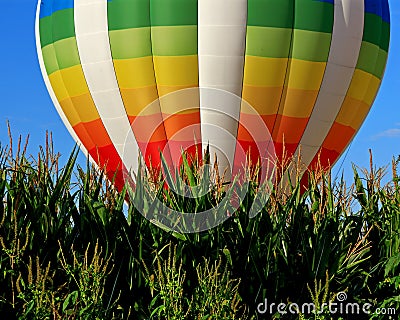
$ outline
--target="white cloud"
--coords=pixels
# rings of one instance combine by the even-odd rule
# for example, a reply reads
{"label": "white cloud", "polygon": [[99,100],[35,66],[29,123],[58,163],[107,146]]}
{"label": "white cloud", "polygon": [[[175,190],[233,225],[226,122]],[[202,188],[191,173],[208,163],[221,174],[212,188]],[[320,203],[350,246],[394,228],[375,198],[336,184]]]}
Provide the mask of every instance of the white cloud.
{"label": "white cloud", "polygon": [[377,140],[381,138],[393,138],[400,137],[400,128],[392,128],[387,130],[386,130],[380,133],[379,133],[372,137],[375,140]]}

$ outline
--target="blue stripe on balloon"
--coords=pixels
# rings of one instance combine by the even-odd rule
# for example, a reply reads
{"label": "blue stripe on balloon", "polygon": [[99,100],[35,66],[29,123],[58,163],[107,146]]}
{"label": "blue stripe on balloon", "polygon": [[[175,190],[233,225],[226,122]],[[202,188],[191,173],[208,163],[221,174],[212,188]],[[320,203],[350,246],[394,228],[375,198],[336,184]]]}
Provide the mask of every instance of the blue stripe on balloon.
{"label": "blue stripe on balloon", "polygon": [[43,0],[41,1],[40,14],[40,18],[44,18],[45,17],[50,16],[55,12],[66,9],[70,9],[74,7],[74,0]]}
{"label": "blue stripe on balloon", "polygon": [[383,21],[390,23],[390,12],[389,5],[388,1],[385,0],[383,4],[382,11],[382,17]]}
{"label": "blue stripe on balloon", "polygon": [[[50,16],[55,12],[66,9],[72,9],[74,6],[74,0],[41,0],[40,9],[40,13],[39,17],[42,18],[49,16]],[[109,2],[113,0],[107,0]]]}
{"label": "blue stripe on balloon", "polygon": [[383,21],[390,23],[390,18],[388,0],[365,0],[365,12],[377,15],[381,17]]}
{"label": "blue stripe on balloon", "polygon": [[[42,0],[40,10],[40,18],[52,15],[54,12],[65,9],[70,9],[74,7],[74,0]],[[365,12],[374,14],[382,17],[382,20],[386,22],[390,22],[390,16],[389,9],[388,0],[365,0]],[[334,4],[334,0],[313,0],[319,2],[325,2],[329,3]],[[107,0],[108,2],[113,1],[111,0]]]}

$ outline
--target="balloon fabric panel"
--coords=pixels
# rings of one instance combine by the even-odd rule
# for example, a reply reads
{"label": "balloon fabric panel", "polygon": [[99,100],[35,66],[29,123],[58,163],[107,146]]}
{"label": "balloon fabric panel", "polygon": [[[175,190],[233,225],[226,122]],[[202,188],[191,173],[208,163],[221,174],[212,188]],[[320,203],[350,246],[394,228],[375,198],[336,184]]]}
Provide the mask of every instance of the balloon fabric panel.
{"label": "balloon fabric panel", "polygon": [[[44,56],[44,60],[49,79],[55,94],[69,122],[77,135],[91,156],[101,167],[107,164],[107,168],[110,178],[113,177],[118,168],[122,168],[121,163],[117,160],[119,157],[113,145],[106,132],[92,99],[83,74],[79,59],[76,54],[77,49],[74,30],[74,11],[69,2],[63,1],[55,1],[53,2],[44,2],[50,7],[48,12],[52,12],[52,15],[43,17],[40,21],[40,30],[47,30],[40,33],[46,35],[41,38],[41,44],[51,58]],[[116,178],[119,184],[123,183],[122,175],[120,171]],[[67,53],[72,51],[72,56]]]}
{"label": "balloon fabric panel", "polygon": [[[363,40],[357,65],[349,90],[341,109],[326,139],[319,150],[321,165],[327,167],[334,164],[353,138],[365,119],[371,107],[380,86],[383,73],[385,68],[389,43],[389,28],[388,2],[384,0],[372,1],[364,1],[365,6],[364,21]],[[312,168],[318,161],[316,156],[310,166]],[[364,48],[370,48],[373,50],[367,50]]]}
{"label": "balloon fabric panel", "polygon": [[[145,108],[150,104],[158,99],[158,95],[152,55],[150,20],[150,1],[113,1],[108,3],[108,23],[111,53],[113,60],[114,68],[121,95],[129,121],[147,165],[159,166],[159,151],[165,149],[167,140],[159,103],[153,103],[151,108]],[[166,158],[169,159],[169,151],[164,151]],[[141,12],[140,17],[136,12]]]}
{"label": "balloon fabric panel", "polygon": [[167,140],[172,159],[175,164],[179,163],[182,150],[193,150],[200,137],[200,123],[199,102],[197,94],[189,96],[180,93],[183,89],[197,88],[199,84],[198,79],[197,34],[197,1],[191,0],[150,0],[151,40],[155,75],[157,87]]}
{"label": "balloon fabric panel", "polygon": [[[317,164],[326,167],[334,164],[358,131],[371,107],[381,83],[387,61],[390,31],[390,18],[388,0],[116,0],[104,1],[42,0],[39,5],[39,26],[40,52],[44,62],[44,73],[68,122],[93,159],[101,166],[107,165],[110,179],[117,170],[118,188],[123,185],[121,169],[138,166],[135,148],[139,147],[148,166],[160,167],[159,151],[163,151],[168,163],[179,163],[182,148],[194,154],[211,142],[227,156],[223,165],[231,164],[236,141],[241,148],[250,152],[253,163],[270,147],[263,145],[264,150],[257,150],[257,144],[263,135],[252,136],[245,124],[262,122],[271,133],[278,157],[302,154],[305,167],[314,168]],[[209,89],[225,92],[225,96],[220,96]],[[239,104],[232,99],[233,95],[239,98]],[[224,132],[216,133],[219,126]],[[241,121],[234,120],[240,114]]]}

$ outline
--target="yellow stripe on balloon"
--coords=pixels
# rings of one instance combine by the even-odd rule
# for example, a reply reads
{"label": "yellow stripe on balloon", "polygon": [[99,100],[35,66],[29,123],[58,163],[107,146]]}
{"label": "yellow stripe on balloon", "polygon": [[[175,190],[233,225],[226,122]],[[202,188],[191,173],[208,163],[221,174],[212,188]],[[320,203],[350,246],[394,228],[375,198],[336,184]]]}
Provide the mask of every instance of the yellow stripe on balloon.
{"label": "yellow stripe on balloon", "polygon": [[60,70],[49,75],[49,80],[56,96],[58,101],[61,101],[71,97],[70,96],[66,88],[65,87],[62,76]]}
{"label": "yellow stripe on balloon", "polygon": [[381,82],[377,77],[371,74],[361,70],[357,69],[355,72],[350,86],[347,95],[353,98],[364,102],[368,104],[368,105],[372,105]]}
{"label": "yellow stripe on balloon", "polygon": [[290,69],[288,85],[289,88],[297,89],[310,90],[319,90],[324,75],[326,64],[326,62],[316,62],[292,59],[290,63]]}
{"label": "yellow stripe on balloon", "polygon": [[[282,87],[266,87],[244,86],[243,89],[243,99],[248,103],[261,115],[274,115],[279,114],[291,117],[297,117],[302,118],[310,116],[318,94],[318,90],[305,90],[292,88],[288,88],[283,92]],[[281,101],[285,106],[278,111],[279,105]],[[298,102],[302,100],[302,108],[298,108]]]}
{"label": "yellow stripe on balloon", "polygon": [[245,59],[244,77],[243,81],[244,85],[256,86],[277,87],[282,86],[285,80],[286,70],[288,59],[286,58],[269,58],[250,56],[246,56]]}
{"label": "yellow stripe on balloon", "polygon": [[65,114],[72,126],[82,122],[88,122],[96,120],[100,118],[88,88],[80,65],[58,71],[57,71],[48,76],[55,94]]}
{"label": "yellow stripe on balloon", "polygon": [[369,111],[370,105],[363,101],[353,98],[349,96],[346,96],[345,100],[339,113],[335,121],[343,125],[351,127],[356,130],[360,127],[365,117],[364,113],[365,115]]}
{"label": "yellow stripe on balloon", "polygon": [[136,116],[141,115],[145,116],[160,112],[159,103],[155,102],[158,98],[158,94],[156,85],[154,85],[143,87],[121,88],[120,90],[122,98],[124,102],[126,111],[129,116]]}
{"label": "yellow stripe on balloon", "polygon": [[74,108],[76,107],[70,97],[59,102],[60,105],[62,110],[72,127],[82,122],[82,121],[79,114],[78,114]]}
{"label": "yellow stripe on balloon", "polygon": [[89,90],[83,72],[81,65],[75,66],[57,71],[48,76],[49,78],[58,100],[60,101],[65,99],[69,97],[78,96],[85,94],[89,94]]}
{"label": "yellow stripe on balloon", "polygon": [[[244,75],[244,85],[258,86],[277,87],[282,86],[285,81],[285,76],[289,76],[288,87],[296,89],[313,90],[318,90],[325,71],[326,62],[317,62],[294,59],[276,58],[267,58],[250,56],[246,56]],[[287,64],[290,64],[289,74],[287,74]]]}
{"label": "yellow stripe on balloon", "polygon": [[198,82],[198,58],[196,54],[192,56],[154,56],[154,67],[158,86],[187,86],[185,87],[197,86]]}
{"label": "yellow stripe on balloon", "polygon": [[128,88],[145,87],[150,86],[155,84],[155,81],[153,69],[153,61],[152,57],[145,57],[141,58],[137,58],[118,60],[114,60],[114,66],[120,88]]}
{"label": "yellow stripe on balloon", "polygon": [[84,122],[90,122],[99,119],[99,115],[96,108],[92,98],[90,94],[86,94],[82,95],[68,98],[59,102],[62,107],[64,112],[68,118],[71,118],[71,123],[73,127],[76,123]]}

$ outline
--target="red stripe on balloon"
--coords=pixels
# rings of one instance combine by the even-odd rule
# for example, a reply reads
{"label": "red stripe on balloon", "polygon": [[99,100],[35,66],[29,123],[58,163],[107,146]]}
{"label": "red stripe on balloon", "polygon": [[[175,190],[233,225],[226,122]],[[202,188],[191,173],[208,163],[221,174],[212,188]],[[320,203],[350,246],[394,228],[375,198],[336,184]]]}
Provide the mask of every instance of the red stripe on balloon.
{"label": "red stripe on balloon", "polygon": [[118,190],[122,190],[125,182],[124,181],[123,167],[122,162],[114,146],[112,144],[107,146],[97,147],[87,150],[91,156],[96,162],[100,169],[104,169],[107,176],[110,181],[114,181],[116,186]]}

